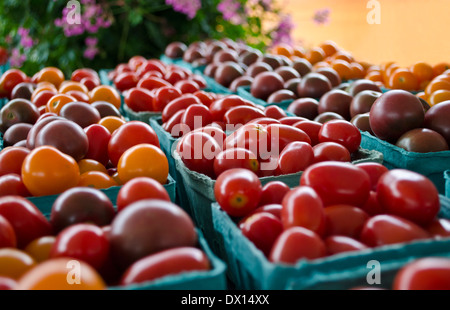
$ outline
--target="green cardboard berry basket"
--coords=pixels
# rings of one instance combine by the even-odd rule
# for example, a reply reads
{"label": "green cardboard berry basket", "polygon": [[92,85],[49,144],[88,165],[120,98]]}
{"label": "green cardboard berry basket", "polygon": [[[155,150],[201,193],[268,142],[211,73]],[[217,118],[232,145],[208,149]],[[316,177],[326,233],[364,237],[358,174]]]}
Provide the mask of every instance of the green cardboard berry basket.
{"label": "green cardboard berry basket", "polygon": [[[382,246],[361,251],[348,252],[313,260],[303,259],[293,266],[272,263],[265,256],[250,240],[245,237],[237,226],[235,221],[226,214],[216,202],[211,205],[214,228],[218,234],[214,245],[217,255],[228,265],[227,276],[237,289],[258,290],[345,290],[368,285],[367,278],[368,274],[371,270],[373,261],[380,262],[381,282],[377,287],[384,288],[389,288],[397,271],[407,263],[421,257],[438,256],[450,257],[450,238],[432,239],[416,241],[399,244]],[[450,218],[450,199],[440,195],[441,203],[440,217]]]}
{"label": "green cardboard berry basket", "polygon": [[445,171],[444,175],[445,181],[445,193],[446,197],[449,197],[450,199],[450,170],[446,170],[448,171]]}
{"label": "green cardboard berry basket", "polygon": [[205,80],[207,84],[207,88],[206,91],[215,92],[213,93],[229,95],[232,94],[237,94],[237,92],[234,92],[232,91],[228,88],[218,83],[215,79],[204,74],[202,74],[202,75]]}
{"label": "green cardboard berry basket", "polygon": [[450,169],[450,151],[427,153],[421,153],[409,152],[388,142],[382,140],[365,131],[361,131],[362,138],[361,147],[366,149],[380,151],[384,157],[384,164],[387,168],[392,169],[399,168],[414,171],[428,177],[436,186],[440,194],[445,194],[445,181],[443,177],[444,172]]}
{"label": "green cardboard berry basket", "polygon": [[[185,166],[178,153],[175,151],[172,153],[178,175],[177,184],[181,184],[185,191],[185,196],[181,199],[186,199],[189,205],[190,213],[196,224],[204,233],[207,240],[215,251],[215,230],[213,226],[211,203],[216,202],[214,191],[215,180],[205,175],[189,169]],[[281,181],[292,188],[298,186],[302,172],[278,176],[261,177],[260,180],[263,186],[271,181]],[[373,162],[382,163],[383,159],[382,154],[376,151],[371,151],[359,149],[359,156],[352,161],[352,163]]]}
{"label": "green cardboard berry basket", "polygon": [[241,96],[241,97],[250,101],[256,104],[261,105],[265,107],[271,105],[276,105],[283,109],[283,110],[287,110],[288,106],[295,100],[285,100],[281,102],[277,103],[269,103],[261,99],[255,98],[250,92],[250,86],[242,86],[237,89],[237,94]]}
{"label": "green cardboard berry basket", "polygon": [[113,69],[100,69],[99,71],[99,75],[101,84],[106,85],[113,86],[113,84],[114,84],[112,80],[110,80],[108,76],[109,72],[113,71]]}
{"label": "green cardboard berry basket", "polygon": [[[59,195],[52,195],[36,197],[27,197],[28,200],[35,204],[35,205],[45,216],[49,216],[51,212],[53,204]],[[176,202],[176,188],[177,186],[175,181],[169,173],[167,183],[162,186],[166,189],[172,202]],[[105,189],[101,189],[102,192],[106,194],[113,204],[116,205],[118,192],[123,186],[116,186]]]}
{"label": "green cardboard berry basket", "polygon": [[161,117],[162,112],[156,112],[146,111],[136,112],[131,109],[124,103],[122,106],[123,111],[126,118],[131,121],[132,120],[136,120],[144,122],[148,124],[150,123],[150,119],[152,118],[156,118]]}
{"label": "green cardboard berry basket", "polygon": [[176,275],[171,275],[151,281],[138,284],[123,286],[111,286],[106,289],[111,290],[227,290],[226,273],[226,266],[223,261],[218,258],[213,252],[206,241],[201,231],[197,229],[199,240],[199,248],[203,250],[207,256],[211,264],[211,269],[207,271],[202,271],[186,272]]}

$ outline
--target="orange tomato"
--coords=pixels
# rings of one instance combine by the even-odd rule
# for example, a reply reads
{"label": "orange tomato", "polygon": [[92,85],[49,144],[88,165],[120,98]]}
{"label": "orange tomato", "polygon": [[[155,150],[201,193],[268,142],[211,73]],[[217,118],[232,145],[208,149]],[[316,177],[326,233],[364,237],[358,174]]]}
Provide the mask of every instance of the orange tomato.
{"label": "orange tomato", "polygon": [[37,82],[45,82],[43,81],[49,82],[56,86],[58,88],[60,85],[65,79],[63,72],[58,68],[54,67],[48,67],[41,69],[38,73],[37,78]]}
{"label": "orange tomato", "polygon": [[0,276],[8,277],[14,279],[20,278],[23,274],[36,265],[35,261],[30,255],[23,251],[18,249],[12,248],[2,248],[0,251]]}
{"label": "orange tomato", "polygon": [[31,242],[25,247],[24,251],[30,255],[38,263],[46,260],[49,259],[51,248],[53,245],[56,239],[56,237],[52,236],[45,236],[36,239]]}
{"label": "orange tomato", "polygon": [[291,57],[293,55],[294,51],[292,47],[286,44],[281,43],[281,44],[276,45],[273,49],[273,53],[277,55],[282,55],[287,57]]}
{"label": "orange tomato", "polygon": [[68,189],[77,185],[79,180],[79,168],[77,162],[70,156],[63,153],[57,149],[51,146],[41,146],[31,151],[24,160],[22,168],[22,178],[23,182],[29,191],[33,196],[39,196],[59,194]]}
{"label": "orange tomato", "polygon": [[389,85],[391,76],[395,73],[394,72],[401,68],[400,67],[400,66],[394,63],[394,64],[391,65],[384,70],[382,70],[382,73],[383,81],[385,85]]}
{"label": "orange tomato", "polygon": [[306,56],[306,52],[304,48],[300,46],[295,46],[293,49],[293,54],[292,56],[300,57],[301,58],[305,58]]}
{"label": "orange tomato", "polygon": [[118,109],[120,109],[121,105],[121,98],[119,93],[114,87],[107,85],[100,85],[96,87],[90,92],[90,101],[91,103],[97,101],[104,101],[108,102],[112,104]]}
{"label": "orange tomato", "polygon": [[313,65],[313,69],[314,71],[320,68],[329,67],[330,67],[330,63],[329,65],[328,63],[324,61],[319,61],[321,62],[318,62]]}
{"label": "orange tomato", "polygon": [[79,161],[78,160],[79,171],[80,169],[80,174],[91,171],[98,171],[100,172],[107,173],[107,170],[105,166],[99,162],[95,160],[91,159],[83,159]]}
{"label": "orange tomato", "polygon": [[365,70],[363,66],[357,62],[352,62],[350,65],[350,67],[352,72],[351,77],[352,75],[352,79],[360,79],[364,78],[365,72]]}
{"label": "orange tomato", "polygon": [[435,77],[443,73],[447,70],[450,69],[450,64],[442,62],[443,63],[439,63],[433,66],[433,71],[434,77]]}
{"label": "orange tomato", "polygon": [[429,102],[431,106],[433,106],[441,102],[445,101],[450,100],[450,90],[441,89],[435,91],[429,96],[429,100],[427,101]]}
{"label": "orange tomato", "polygon": [[324,60],[326,56],[323,50],[319,47],[315,47],[308,51],[308,52],[306,56],[307,60],[312,64],[314,65],[316,63]]}
{"label": "orange tomato", "polygon": [[334,41],[328,40],[319,45],[319,46],[324,52],[325,56],[331,56],[338,52],[339,49],[337,45]]}
{"label": "orange tomato", "polygon": [[118,175],[123,184],[136,177],[144,176],[153,178],[162,184],[166,184],[169,171],[167,156],[162,152],[160,148],[150,144],[139,144],[132,147],[123,153],[119,161],[117,168]]}
{"label": "orange tomato", "polygon": [[105,117],[104,117],[97,123],[105,127],[111,134],[117,129],[121,126],[127,122],[123,119],[119,117],[113,116],[107,116]]}
{"label": "orange tomato", "polygon": [[427,81],[431,80],[434,76],[433,67],[427,63],[423,62],[417,62],[411,66],[410,71],[416,76],[419,81],[420,82]]}
{"label": "orange tomato", "polygon": [[70,91],[80,91],[86,94],[90,93],[89,92],[88,88],[84,85],[78,82],[70,81],[65,82],[67,83],[62,84],[59,88],[59,93],[66,93]]}
{"label": "orange tomato", "polygon": [[416,96],[428,102],[428,98],[429,99],[427,95],[426,95],[424,91],[417,93]]}
{"label": "orange tomato", "polygon": [[350,63],[354,61],[354,57],[350,53],[346,51],[341,50],[339,51],[338,51],[331,57],[335,60],[343,60],[347,62],[348,63]]}
{"label": "orange tomato", "polygon": [[79,180],[78,186],[85,187],[90,187],[98,189],[106,189],[118,185],[114,179],[106,173],[105,173],[98,171],[88,171],[81,174]]}
{"label": "orange tomato", "polygon": [[364,78],[375,82],[382,82],[383,80],[382,75],[380,71],[372,71],[367,74],[366,74]]}
{"label": "orange tomato", "polygon": [[77,101],[78,100],[74,97],[66,94],[56,94],[55,96],[51,97],[47,103],[46,108],[46,112],[52,112],[58,115],[63,106],[67,104],[68,103]]}
{"label": "orange tomato", "polygon": [[425,93],[427,96],[431,96],[431,94],[438,90],[450,90],[450,82],[442,79],[434,79],[429,83],[425,89]]}
{"label": "orange tomato", "polygon": [[334,60],[331,65],[332,68],[337,71],[342,80],[348,80],[352,78],[352,70],[350,65],[347,61],[339,59],[335,60]]}
{"label": "orange tomato", "polygon": [[417,78],[410,70],[406,69],[398,69],[391,75],[390,76],[388,86],[389,88],[394,89],[400,89],[410,91],[417,91],[419,88],[419,81]]}
{"label": "orange tomato", "polygon": [[123,185],[124,183],[120,180],[118,172],[114,173],[112,176],[113,180],[118,184],[116,185]]}
{"label": "orange tomato", "polygon": [[18,281],[16,289],[21,290],[102,290],[106,288],[106,285],[104,281],[97,271],[88,264],[78,260],[74,260],[70,258],[54,258],[38,264],[38,265],[26,272]]}

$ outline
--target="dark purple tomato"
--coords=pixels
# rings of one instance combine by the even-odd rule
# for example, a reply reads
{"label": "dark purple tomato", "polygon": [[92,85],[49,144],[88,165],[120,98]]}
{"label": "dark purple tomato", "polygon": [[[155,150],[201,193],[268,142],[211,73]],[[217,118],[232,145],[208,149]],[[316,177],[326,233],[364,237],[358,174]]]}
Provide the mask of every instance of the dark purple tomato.
{"label": "dark purple tomato", "polygon": [[27,139],[29,131],[30,131],[33,126],[32,124],[24,123],[17,123],[8,128],[4,134],[3,139],[3,147],[11,146],[14,145],[19,142]]}
{"label": "dark purple tomato", "polygon": [[280,75],[274,72],[268,71],[270,72],[263,72],[259,74],[255,77],[250,90],[251,94],[256,98],[260,99],[265,100],[273,93],[279,90],[284,88],[284,82]]}
{"label": "dark purple tomato", "polygon": [[424,153],[445,151],[449,149],[448,145],[446,141],[442,135],[435,131],[430,129],[422,128],[416,128],[418,129],[413,129],[405,133],[400,137],[396,143],[396,146],[400,147],[410,152]]}
{"label": "dark purple tomato", "polygon": [[441,134],[446,140],[450,146],[450,101],[444,101],[437,104],[432,107],[426,112],[424,126],[437,132]]}
{"label": "dark purple tomato", "polygon": [[382,94],[381,92],[377,92],[372,90],[365,90],[360,92],[356,95],[353,98],[350,105],[350,115],[351,117],[355,117],[356,115],[370,112],[370,110],[372,106],[376,99],[378,99]]}
{"label": "dark purple tomato", "polygon": [[303,76],[301,81],[298,87],[297,92],[299,97],[305,97],[320,98],[326,93],[332,89],[332,86],[330,82],[327,77],[321,74],[311,72],[304,76]]}
{"label": "dark purple tomato", "polygon": [[97,109],[90,104],[82,102],[70,102],[62,107],[59,114],[63,117],[76,123],[83,128],[85,128],[91,125],[99,122],[101,118],[100,113]]}
{"label": "dark purple tomato", "polygon": [[297,116],[304,117],[311,120],[318,116],[318,107],[319,103],[316,99],[312,98],[301,98],[294,100],[289,106],[287,110]]}

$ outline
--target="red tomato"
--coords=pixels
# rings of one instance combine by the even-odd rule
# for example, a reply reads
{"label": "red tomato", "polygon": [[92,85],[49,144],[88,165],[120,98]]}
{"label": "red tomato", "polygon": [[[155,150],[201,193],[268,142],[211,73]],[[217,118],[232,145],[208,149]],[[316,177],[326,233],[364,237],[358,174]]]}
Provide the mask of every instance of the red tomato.
{"label": "red tomato", "polygon": [[328,255],[333,255],[345,252],[355,251],[359,251],[369,248],[359,241],[349,237],[345,236],[338,236],[334,235],[336,236],[331,236],[327,237],[324,241],[326,246]]}
{"label": "red tomato", "polygon": [[280,181],[271,181],[264,185],[262,189],[262,193],[260,201],[261,206],[273,204],[281,204],[284,197],[290,190],[289,186],[288,186],[284,183]]}
{"label": "red tomato", "polygon": [[262,117],[264,118],[258,118],[251,121],[246,124],[254,124],[266,126],[272,124],[281,124],[281,122],[275,119],[267,117]]}
{"label": "red tomato", "polygon": [[206,88],[207,86],[206,80],[201,75],[197,74],[194,74],[189,77],[189,80],[191,80],[197,83],[200,89]]}
{"label": "red tomato", "polygon": [[427,228],[428,231],[432,236],[437,237],[450,237],[450,220],[442,218],[441,219],[437,219],[433,220],[429,226]]}
{"label": "red tomato", "polygon": [[282,205],[280,204],[265,204],[267,205],[263,205],[257,208],[247,216],[251,216],[254,214],[262,212],[269,213],[273,215],[277,218],[281,220],[281,213]]}
{"label": "red tomato", "polygon": [[418,259],[404,266],[396,275],[393,282],[393,290],[450,290],[450,259],[441,257],[427,257],[425,258]]}
{"label": "red tomato", "polygon": [[369,197],[370,189],[370,181],[369,177],[365,171],[349,163],[333,162],[323,162],[311,166],[304,171],[300,180],[300,184],[314,188],[321,198],[326,206],[337,204],[347,204],[355,206],[360,206],[364,205]]}
{"label": "red tomato", "polygon": [[267,212],[259,212],[246,218],[240,227],[244,236],[248,238],[256,247],[263,252],[265,256],[269,255],[273,245],[275,241],[282,232],[283,230],[283,226],[279,218]]}
{"label": "red tomato", "polygon": [[200,128],[210,124],[212,121],[211,111],[210,113],[209,108],[202,104],[193,104],[187,107],[185,112],[182,117],[181,123],[187,125],[191,131],[192,130]]}
{"label": "red tomato", "polygon": [[16,174],[21,175],[22,165],[25,158],[30,152],[30,150],[24,147],[19,147],[13,146],[11,147],[7,147],[0,151],[0,176],[12,173]]}
{"label": "red tomato", "polygon": [[311,141],[308,135],[303,131],[299,129],[292,126],[281,124],[280,125],[276,124],[272,124],[267,126],[267,130],[270,135],[271,139],[271,145],[272,151],[277,150],[281,153],[287,145],[292,142],[297,141],[301,142],[305,142],[310,145]]}
{"label": "red tomato", "polygon": [[151,178],[147,177],[138,177],[131,180],[121,187],[118,193],[117,198],[117,210],[120,211],[130,204],[139,200],[148,199],[159,199],[163,200],[170,201],[170,197],[168,193],[164,187],[157,181]]}
{"label": "red tomato", "polygon": [[259,169],[259,163],[257,158],[255,154],[248,150],[243,148],[231,148],[218,153],[214,161],[214,170],[216,177],[225,171],[234,168],[241,168],[248,169],[255,173],[257,173]]}
{"label": "red tomato", "polygon": [[31,195],[26,187],[23,182],[20,175],[13,173],[9,174],[8,174],[1,176],[0,177],[0,196],[15,195],[24,197],[28,197],[31,196]]}
{"label": "red tomato", "polygon": [[190,105],[195,104],[201,104],[200,100],[195,96],[191,94],[183,94],[183,95],[169,102],[162,111],[162,122],[167,122],[176,112],[180,110],[187,109]]}
{"label": "red tomato", "polygon": [[0,216],[0,248],[15,248],[17,245],[17,240],[15,232],[13,227],[7,219],[1,215]]}
{"label": "red tomato", "polygon": [[388,172],[388,168],[384,166],[381,164],[373,162],[368,162],[366,163],[362,163],[356,164],[356,166],[363,169],[369,175],[371,183],[371,190],[376,191],[377,185],[380,178],[384,173]]}
{"label": "red tomato", "polygon": [[355,239],[359,238],[359,236],[366,222],[370,216],[366,212],[359,208],[347,205],[333,205],[325,208],[324,213],[325,211],[326,234],[327,236],[334,235],[347,236]]}
{"label": "red tomato", "polygon": [[108,145],[111,138],[111,135],[108,129],[101,125],[97,124],[94,124],[84,128],[84,130],[88,138],[89,143],[88,150],[84,158],[87,159],[91,159],[95,160],[99,162],[105,166],[109,163],[108,149]]}
{"label": "red tomato", "polygon": [[318,136],[320,142],[333,142],[338,143],[342,145],[348,149],[350,153],[357,151],[360,145],[361,141],[361,134],[358,128],[351,123],[347,121],[343,120],[332,120],[323,124]]}
{"label": "red tomato", "polygon": [[236,217],[240,217],[248,215],[251,212],[258,206],[262,191],[262,186],[260,181],[256,174],[247,169],[235,168],[224,172],[218,177],[214,187],[215,198],[223,210],[231,216]]}
{"label": "red tomato", "polygon": [[158,60],[154,59],[150,59],[142,63],[139,67],[139,72],[158,71],[163,74],[167,71],[166,70],[164,64]]}
{"label": "red tomato", "polygon": [[231,124],[235,126],[240,125],[238,124],[244,125],[250,121],[258,118],[265,117],[263,111],[258,108],[250,106],[242,105],[244,106],[238,106],[230,108],[225,114],[223,120],[227,124]]}
{"label": "red tomato", "polygon": [[109,242],[101,228],[93,224],[74,224],[61,231],[57,236],[50,253],[50,258],[68,257],[81,260],[87,263],[97,270],[102,267],[108,257],[109,249]]}
{"label": "red tomato", "polygon": [[162,125],[163,129],[170,133],[173,137],[178,137],[182,136],[190,131],[186,124],[185,125],[181,124],[181,121],[184,114],[186,110],[184,109],[175,112],[169,120]]}
{"label": "red tomato", "polygon": [[310,138],[311,140],[311,145],[314,146],[318,144],[319,142],[319,133],[322,127],[322,124],[318,122],[306,120],[305,121],[301,121],[296,123],[293,125],[294,127],[304,131]]}
{"label": "red tomato", "polygon": [[71,80],[74,81],[79,82],[84,78],[99,78],[98,74],[96,71],[89,68],[82,68],[74,70],[71,75]]}
{"label": "red tomato", "polygon": [[279,118],[280,123],[286,125],[291,125],[291,126],[299,122],[309,120],[306,118],[295,116],[286,116],[288,117],[284,117],[280,119]]}
{"label": "red tomato", "polygon": [[137,85],[138,88],[144,88],[150,90],[161,88],[162,87],[171,86],[173,85],[166,81],[161,78],[156,77],[152,76],[144,79],[140,79]]}
{"label": "red tomato", "polygon": [[304,186],[300,186],[288,192],[285,196],[282,202],[281,219],[285,229],[298,226],[303,227],[315,232],[319,235],[323,235],[325,231],[325,218],[324,207],[321,199],[315,191],[314,189]]}
{"label": "red tomato", "polygon": [[322,257],[326,255],[326,247],[320,236],[310,230],[303,227],[291,227],[282,232],[275,242],[269,256],[269,260],[274,263],[281,263],[293,265],[302,259],[314,259]]}
{"label": "red tomato", "polygon": [[285,174],[296,173],[304,170],[313,163],[314,159],[314,154],[313,149],[309,143],[305,142],[294,141],[287,144],[282,151],[279,157],[278,162],[278,168],[281,174]]}
{"label": "red tomato", "polygon": [[264,112],[265,116],[271,118],[277,119],[277,120],[287,116],[285,111],[278,106],[274,105],[270,105],[270,106],[265,107]]}
{"label": "red tomato", "polygon": [[211,107],[210,106],[215,99],[215,98],[212,93],[209,93],[205,91],[201,90],[198,91],[192,94],[199,98],[202,104],[206,105],[207,107]]}
{"label": "red tomato", "polygon": [[370,194],[368,199],[364,205],[360,208],[363,210],[371,216],[385,213],[385,212],[383,208],[379,202],[377,197],[377,193],[374,191],[370,191]]}
{"label": "red tomato", "polygon": [[35,106],[38,107],[46,106],[50,98],[57,94],[56,93],[56,92],[48,90],[45,90],[41,91],[34,97],[32,101]]}
{"label": "red tomato", "polygon": [[12,226],[15,232],[17,239],[17,244],[19,248],[23,248],[30,242],[37,238],[47,235],[51,235],[52,231],[51,225],[38,208],[28,200],[19,196],[6,196],[0,198],[0,215],[4,217]]}
{"label": "red tomato", "polygon": [[195,132],[200,131],[208,134],[215,139],[221,148],[223,148],[224,142],[227,136],[226,135],[224,131],[220,128],[215,126],[210,125],[204,127],[193,130]]}
{"label": "red tomato", "polygon": [[26,74],[22,71],[18,69],[10,69],[6,71],[0,76],[0,97],[5,97],[9,98],[11,97],[11,93],[15,86],[19,84],[19,83],[26,82],[28,78]]}
{"label": "red tomato", "polygon": [[115,86],[118,90],[124,92],[122,91],[128,90],[137,86],[137,84],[139,81],[139,76],[134,72],[124,72],[117,75],[114,80],[114,84]]}
{"label": "red tomato", "polygon": [[200,87],[197,82],[196,82],[192,80],[180,80],[182,81],[178,81],[174,86],[180,89],[183,94],[190,93],[192,94],[200,90]]}
{"label": "red tomato", "polygon": [[80,83],[87,87],[89,91],[93,90],[95,88],[100,85],[101,85],[100,79],[96,78],[84,77],[86,78],[81,79]]}
{"label": "red tomato", "polygon": [[128,62],[129,67],[133,70],[135,71],[139,68],[144,64],[148,61],[147,60],[145,57],[138,55],[131,57]]}
{"label": "red tomato", "polygon": [[213,102],[210,106],[210,110],[215,121],[223,121],[224,119],[225,113],[230,109],[234,107],[246,105],[244,106],[256,106],[251,102],[249,101],[244,99],[237,95],[230,95],[225,97],[224,97]]}
{"label": "red tomato", "polygon": [[372,247],[413,241],[414,240],[425,239],[430,237],[427,231],[414,223],[406,219],[396,216],[383,214],[371,217],[365,224],[361,232],[360,241]]}
{"label": "red tomato", "polygon": [[317,144],[313,147],[314,157],[314,162],[316,163],[329,161],[350,162],[351,158],[351,155],[347,148],[337,143],[331,142],[325,142]]}
{"label": "red tomato", "polygon": [[156,90],[153,100],[152,106],[154,111],[163,111],[163,110],[168,103],[177,98],[183,95],[182,94],[182,93],[178,88],[174,87],[166,86],[168,87],[162,87]]}
{"label": "red tomato", "polygon": [[69,96],[71,96],[76,99],[76,101],[80,102],[84,102],[89,103],[90,99],[89,95],[81,91],[75,90],[70,90],[72,91],[67,91],[65,94]]}
{"label": "red tomato", "polygon": [[204,252],[194,247],[175,247],[175,248],[164,250],[154,254],[145,257],[133,263],[124,273],[120,281],[120,285],[127,285],[155,280],[167,276],[196,271],[206,271],[211,269],[211,264],[208,258]]}
{"label": "red tomato", "polygon": [[109,141],[108,146],[108,154],[111,161],[114,166],[117,166],[120,158],[125,151],[133,146],[140,144],[145,143],[151,144],[159,148],[160,146],[158,138],[155,132],[151,126],[143,122],[139,121],[131,121],[124,124],[117,129],[112,135]]}
{"label": "red tomato", "polygon": [[175,70],[168,70],[165,74],[163,79],[174,85],[178,82],[183,80],[187,78],[187,74],[181,70],[173,69]]}
{"label": "red tomato", "polygon": [[153,103],[154,97],[151,91],[147,90],[149,89],[135,87],[128,90],[125,95],[124,100],[125,104],[132,110],[136,112],[149,111],[153,111]]}
{"label": "red tomato", "polygon": [[271,143],[270,135],[265,127],[261,125],[253,124],[246,124],[235,131],[226,138],[224,149],[239,147],[247,149],[251,151],[258,156],[258,159],[269,159],[270,155],[271,147],[270,143]]}
{"label": "red tomato", "polygon": [[214,160],[217,154],[222,150],[216,140],[206,133],[200,132],[191,132],[187,134],[178,142],[177,149],[183,162],[188,169],[204,174],[214,179]]}
{"label": "red tomato", "polygon": [[384,174],[378,182],[377,191],[378,200],[387,213],[397,215],[403,217],[421,225],[428,225],[437,216],[440,206],[439,194],[434,184],[426,177],[418,173],[412,171],[401,169],[394,169]]}

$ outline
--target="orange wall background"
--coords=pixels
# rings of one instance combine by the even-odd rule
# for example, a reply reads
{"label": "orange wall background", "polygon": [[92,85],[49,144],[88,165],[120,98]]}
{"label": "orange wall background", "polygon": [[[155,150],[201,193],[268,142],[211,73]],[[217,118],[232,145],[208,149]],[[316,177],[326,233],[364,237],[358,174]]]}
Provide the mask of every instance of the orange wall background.
{"label": "orange wall background", "polygon": [[[294,38],[301,41],[306,48],[315,46],[328,39],[335,41],[338,45],[352,53],[356,59],[378,64],[388,61],[394,61],[403,66],[408,66],[418,61],[425,61],[431,64],[442,62],[450,62],[450,0],[378,0],[381,7],[381,23],[372,25],[367,22],[367,15],[371,9],[367,9],[368,0],[286,0],[285,10],[291,14],[296,27],[293,33]],[[314,13],[319,9],[330,8],[329,23],[324,25],[317,25],[313,20]]]}

